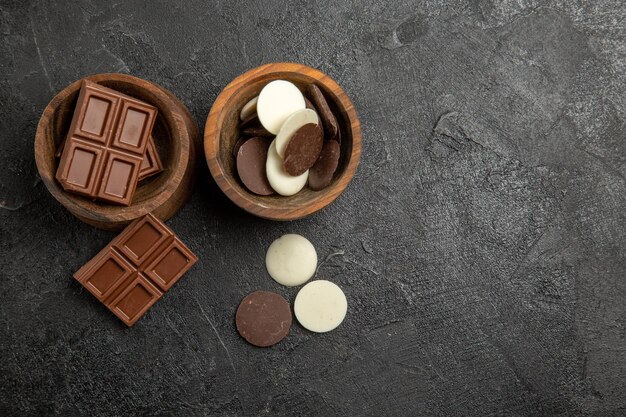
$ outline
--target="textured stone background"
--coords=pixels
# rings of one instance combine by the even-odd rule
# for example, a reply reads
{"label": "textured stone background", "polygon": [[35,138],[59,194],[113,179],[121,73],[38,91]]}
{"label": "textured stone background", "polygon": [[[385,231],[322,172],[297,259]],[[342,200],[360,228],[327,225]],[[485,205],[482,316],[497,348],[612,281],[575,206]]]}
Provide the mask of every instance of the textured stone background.
{"label": "textured stone background", "polygon": [[[626,13],[622,0],[537,0],[388,2],[168,1],[1,1],[0,6],[0,374],[0,415],[129,415],[194,416],[198,415],[445,416],[617,416],[626,414]],[[241,72],[260,64],[285,59],[317,67],[334,77],[352,97],[363,123],[364,153],[356,178],[338,201],[310,219],[280,224],[256,219],[234,208],[210,181],[206,168],[192,201],[169,223],[201,258],[197,266],[130,331],[71,279],[71,274],[114,236],[80,223],[52,199],[38,177],[33,158],[33,140],[38,118],[51,97],[70,82],[92,73],[118,71],[153,80],[174,92],[187,104],[201,126],[220,89]],[[327,335],[314,335],[295,324],[287,340],[271,349],[253,349],[237,335],[233,320],[236,306],[246,293],[258,289],[275,290],[293,301],[297,290],[278,286],[264,272],[264,252],[272,240],[286,232],[302,233],[316,245],[322,262],[318,274],[343,286],[351,306],[341,328]]]}

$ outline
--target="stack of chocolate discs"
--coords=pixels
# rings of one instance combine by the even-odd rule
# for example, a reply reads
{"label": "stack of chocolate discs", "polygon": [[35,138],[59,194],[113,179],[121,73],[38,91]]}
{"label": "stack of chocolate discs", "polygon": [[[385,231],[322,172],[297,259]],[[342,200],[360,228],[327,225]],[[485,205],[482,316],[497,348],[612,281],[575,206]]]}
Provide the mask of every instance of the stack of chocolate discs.
{"label": "stack of chocolate discs", "polygon": [[306,98],[294,83],[283,80],[274,80],[264,86],[259,95],[244,105],[240,114],[240,137],[233,149],[238,174],[245,187],[253,193],[260,195],[271,195],[275,193],[284,196],[291,196],[299,192],[308,184],[309,188],[315,191],[322,190],[330,184],[339,162],[340,154],[341,133],[338,122],[322,92],[314,83],[306,86]]}

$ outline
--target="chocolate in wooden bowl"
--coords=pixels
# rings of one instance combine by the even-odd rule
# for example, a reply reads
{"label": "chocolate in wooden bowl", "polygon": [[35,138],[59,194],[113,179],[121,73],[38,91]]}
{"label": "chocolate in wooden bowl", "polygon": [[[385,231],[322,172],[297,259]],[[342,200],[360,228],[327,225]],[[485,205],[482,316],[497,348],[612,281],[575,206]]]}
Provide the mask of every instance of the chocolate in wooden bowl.
{"label": "chocolate in wooden bowl", "polygon": [[[361,132],[359,119],[351,101],[341,87],[330,77],[318,70],[301,64],[291,63],[271,63],[252,69],[236,78],[224,88],[213,105],[205,124],[204,141],[205,154],[210,171],[217,184],[231,201],[248,212],[263,218],[274,220],[295,220],[312,214],[325,207],[333,201],[344,191],[355,174],[361,156]],[[232,150],[239,137],[238,131],[239,115],[243,105],[259,94],[262,88],[271,81],[281,79],[292,82],[304,92],[308,84],[315,83],[322,91],[338,121],[341,133],[341,156],[337,170],[330,185],[323,190],[314,191],[306,187],[297,194],[287,197],[278,195],[266,196],[259,196],[247,190],[238,178],[235,161],[232,155]]]}
{"label": "chocolate in wooden bowl", "polygon": [[40,119],[35,139],[35,156],[38,172],[50,193],[75,216],[85,222],[98,228],[110,230],[119,230],[137,218],[149,213],[153,214],[163,220],[167,220],[181,208],[191,195],[195,178],[197,148],[200,144],[199,130],[186,107],[169,91],[148,81],[124,74],[98,74],[86,78],[89,80],[146,102],[158,108],[158,113],[152,133],[163,167],[162,172],[139,183],[130,206],[113,205],[67,192],[61,186],[55,178],[59,160],[55,156],[56,149],[62,142],[68,131],[80,89],[80,80],[73,83],[57,94],[44,110]]}

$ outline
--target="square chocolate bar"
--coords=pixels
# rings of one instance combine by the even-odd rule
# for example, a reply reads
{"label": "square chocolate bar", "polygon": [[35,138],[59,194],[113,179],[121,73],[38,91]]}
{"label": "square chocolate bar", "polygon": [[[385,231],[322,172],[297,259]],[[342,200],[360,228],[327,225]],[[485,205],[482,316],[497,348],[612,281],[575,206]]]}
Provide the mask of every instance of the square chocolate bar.
{"label": "square chocolate bar", "polygon": [[158,110],[153,106],[90,81],[83,79],[76,107],[64,146],[56,176],[65,190],[111,203],[130,206],[143,165],[145,170],[144,158]]}
{"label": "square chocolate bar", "polygon": [[186,273],[198,259],[167,226],[150,213],[132,223],[108,245],[74,274],[74,278],[105,305],[127,325],[131,326],[167,291]]}

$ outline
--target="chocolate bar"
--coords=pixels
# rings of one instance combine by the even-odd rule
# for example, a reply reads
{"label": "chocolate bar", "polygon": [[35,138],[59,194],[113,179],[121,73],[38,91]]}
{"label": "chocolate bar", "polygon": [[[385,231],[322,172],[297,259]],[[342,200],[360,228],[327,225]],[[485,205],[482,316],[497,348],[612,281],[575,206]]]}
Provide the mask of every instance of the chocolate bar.
{"label": "chocolate bar", "polygon": [[[140,181],[163,171],[162,163],[159,156],[154,142],[154,138],[150,135],[144,158],[140,167],[140,171],[138,181]],[[55,158],[60,158],[62,154],[66,138],[64,138],[55,153]]]}
{"label": "chocolate bar", "polygon": [[132,223],[95,256],[74,274],[74,278],[79,282],[130,328],[150,307],[186,273],[198,259],[185,244],[163,223],[150,213]]}
{"label": "chocolate bar", "polygon": [[65,190],[96,199],[115,204],[130,205],[135,191],[150,134],[157,115],[157,109],[153,106],[87,80],[83,80],[76,107],[57,172],[56,177]]}

